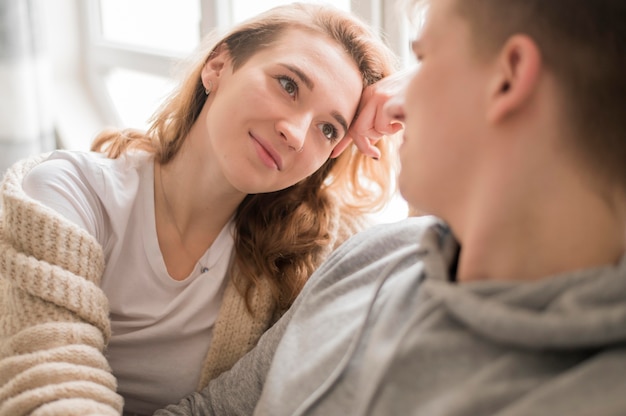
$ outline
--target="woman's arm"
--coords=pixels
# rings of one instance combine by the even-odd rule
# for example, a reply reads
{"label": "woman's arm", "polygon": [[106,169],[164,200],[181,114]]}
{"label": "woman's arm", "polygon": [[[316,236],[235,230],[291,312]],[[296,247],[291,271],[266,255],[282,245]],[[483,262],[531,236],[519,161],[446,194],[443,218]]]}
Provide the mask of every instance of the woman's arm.
{"label": "woman's arm", "polygon": [[36,411],[48,414],[81,415],[120,415],[124,401],[116,392],[116,383],[103,352],[110,335],[107,300],[99,285],[104,266],[102,248],[90,233],[50,208],[28,197],[21,186],[24,176],[39,160],[19,163],[7,172],[1,188],[3,203],[0,225],[0,416],[26,415]]}

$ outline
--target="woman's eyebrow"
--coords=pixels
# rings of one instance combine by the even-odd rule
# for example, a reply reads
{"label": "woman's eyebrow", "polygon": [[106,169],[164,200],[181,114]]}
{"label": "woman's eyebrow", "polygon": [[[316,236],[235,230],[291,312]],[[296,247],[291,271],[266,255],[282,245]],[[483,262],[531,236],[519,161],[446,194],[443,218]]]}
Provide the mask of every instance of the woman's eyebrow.
{"label": "woman's eyebrow", "polygon": [[332,115],[342,127],[344,130],[344,137],[346,133],[347,135],[348,129],[348,125],[345,118],[339,113],[335,111],[331,113],[333,114]]}
{"label": "woman's eyebrow", "polygon": [[315,85],[311,78],[299,68],[296,66],[289,64],[283,64],[281,63],[280,65],[286,68],[297,75],[301,80],[307,87],[308,89],[312,91],[314,89]]}

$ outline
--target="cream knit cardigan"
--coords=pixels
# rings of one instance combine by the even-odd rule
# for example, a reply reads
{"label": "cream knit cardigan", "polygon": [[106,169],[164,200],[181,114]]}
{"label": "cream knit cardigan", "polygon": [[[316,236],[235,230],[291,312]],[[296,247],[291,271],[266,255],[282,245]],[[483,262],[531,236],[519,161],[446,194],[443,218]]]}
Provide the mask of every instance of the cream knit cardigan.
{"label": "cream knit cardigan", "polygon": [[[77,416],[96,415],[120,415],[123,408],[123,398],[116,393],[117,382],[103,353],[111,335],[107,298],[99,286],[104,267],[103,249],[88,232],[70,222],[51,209],[28,197],[22,190],[22,178],[31,168],[44,159],[43,155],[17,163],[8,170],[1,185],[2,203],[0,222],[0,416],[41,415]],[[213,330],[213,339],[203,365],[199,389],[231,366],[257,343],[258,338],[278,319],[268,285],[257,285],[252,297],[253,318],[230,278],[227,284],[222,305]],[[349,236],[368,225],[363,218],[339,214],[337,209],[332,216],[331,233],[333,240],[319,257],[319,262]]]}

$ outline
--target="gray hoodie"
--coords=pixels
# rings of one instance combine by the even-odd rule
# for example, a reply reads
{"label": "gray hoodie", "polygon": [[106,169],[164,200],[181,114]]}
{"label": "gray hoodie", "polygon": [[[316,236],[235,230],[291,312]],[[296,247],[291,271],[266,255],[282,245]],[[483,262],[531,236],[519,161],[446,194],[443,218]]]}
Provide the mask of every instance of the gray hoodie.
{"label": "gray hoodie", "polygon": [[491,281],[457,284],[451,280],[459,246],[445,225],[433,217],[412,218],[392,225],[383,225],[357,235],[344,244],[316,271],[291,309],[232,370],[215,379],[204,391],[191,395],[155,415],[223,415],[238,414],[273,415],[426,415],[431,416],[626,415],[626,259],[617,265],[591,269],[530,282]]}

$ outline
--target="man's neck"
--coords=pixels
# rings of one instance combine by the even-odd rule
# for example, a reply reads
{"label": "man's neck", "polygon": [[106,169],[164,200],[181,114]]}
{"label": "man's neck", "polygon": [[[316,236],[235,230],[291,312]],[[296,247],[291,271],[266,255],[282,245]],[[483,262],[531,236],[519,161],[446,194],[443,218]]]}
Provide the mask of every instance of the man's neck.
{"label": "man's neck", "polygon": [[467,209],[455,230],[462,245],[458,273],[458,281],[495,279],[518,280],[533,280],[575,270],[614,263],[620,259],[625,250],[626,220],[626,200],[622,191],[614,190],[603,194],[592,183],[570,168],[547,166],[533,175],[530,171],[537,166],[524,167],[529,170],[523,174],[511,174],[508,178],[504,167],[500,176],[491,175],[492,179],[482,178],[482,184],[475,189],[472,198],[475,203]]}

